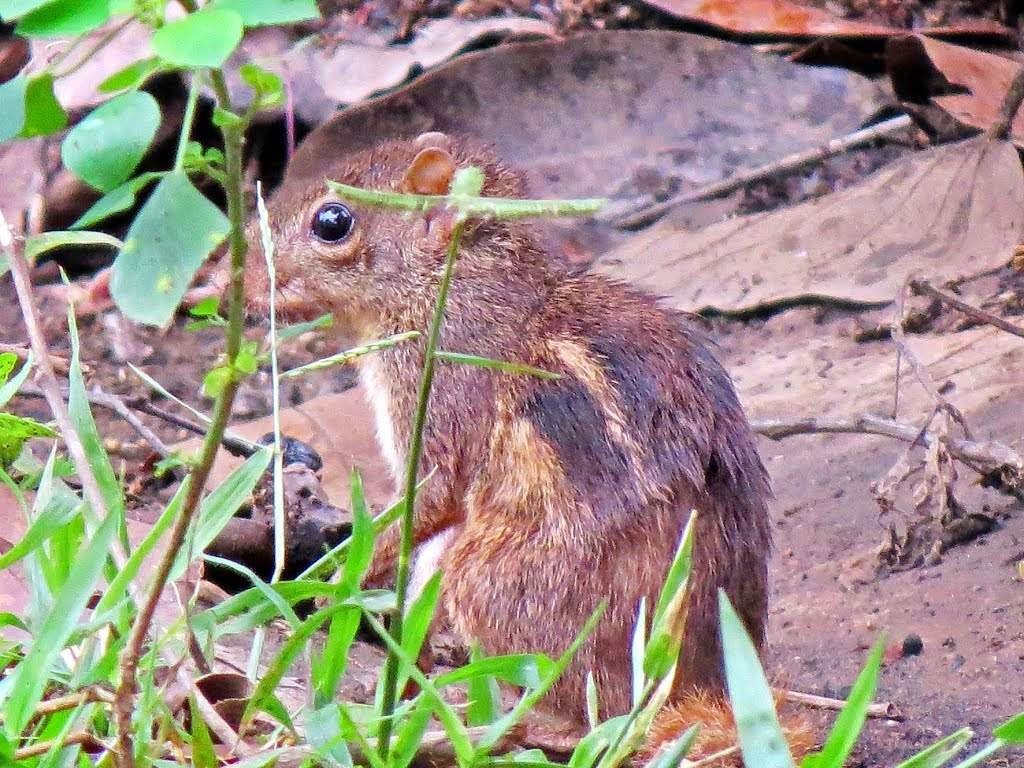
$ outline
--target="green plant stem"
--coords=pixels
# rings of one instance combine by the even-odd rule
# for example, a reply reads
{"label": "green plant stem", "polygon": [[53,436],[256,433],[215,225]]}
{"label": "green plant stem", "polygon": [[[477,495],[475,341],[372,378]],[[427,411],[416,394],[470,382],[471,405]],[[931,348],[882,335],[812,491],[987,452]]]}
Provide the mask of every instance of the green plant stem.
{"label": "green plant stem", "polygon": [[183,171],[187,147],[189,142],[202,78],[202,73],[196,70],[193,74],[189,89],[182,122],[182,126],[176,153],[174,165],[174,171]]}
{"label": "green plant stem", "polygon": [[[401,644],[408,589],[411,553],[413,542],[413,524],[418,472],[423,449],[423,434],[435,366],[435,354],[443,321],[447,299],[465,221],[460,217],[454,226],[426,343],[424,364],[421,376],[404,487],[405,509],[401,524],[401,539],[396,572],[396,611],[389,629],[397,645]],[[384,670],[380,728],[378,738],[378,752],[386,762],[389,752],[393,725],[391,721],[398,696],[397,686],[400,662],[398,655],[389,649]]]}
{"label": "green plant stem", "polygon": [[[180,515],[174,523],[162,558],[153,577],[146,599],[137,616],[121,659],[121,674],[113,708],[117,731],[115,759],[120,768],[135,768],[134,741],[132,734],[132,716],[137,685],[137,672],[147,634],[155,613],[157,604],[197,511],[218,449],[229,419],[240,379],[236,373],[229,380],[217,399],[210,425],[202,446],[200,456],[192,473],[188,492]],[[228,326],[226,336],[226,355],[232,371],[241,346],[244,324],[244,277],[246,250],[242,159],[244,125],[236,124],[223,127],[227,181],[228,217],[231,225],[230,246],[230,272]],[[216,70],[210,74],[220,107],[230,110],[230,102],[223,74]]]}
{"label": "green plant stem", "polygon": [[[55,80],[68,76],[76,72],[92,59],[100,51],[116,38],[122,31],[134,21],[134,17],[130,16],[109,30],[71,66],[62,72],[53,74]],[[65,53],[69,54],[79,44],[77,39]],[[88,34],[79,39],[84,40]]]}

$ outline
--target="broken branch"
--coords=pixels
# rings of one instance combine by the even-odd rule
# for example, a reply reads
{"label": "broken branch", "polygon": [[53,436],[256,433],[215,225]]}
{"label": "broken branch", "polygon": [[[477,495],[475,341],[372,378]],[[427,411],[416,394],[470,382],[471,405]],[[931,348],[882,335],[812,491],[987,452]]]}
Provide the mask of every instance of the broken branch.
{"label": "broken branch", "polygon": [[1024,329],[1007,321],[991,312],[973,306],[932,286],[929,282],[919,279],[912,279],[909,283],[910,288],[915,294],[928,296],[950,306],[977,321],[997,328],[1013,335],[1024,338]]}

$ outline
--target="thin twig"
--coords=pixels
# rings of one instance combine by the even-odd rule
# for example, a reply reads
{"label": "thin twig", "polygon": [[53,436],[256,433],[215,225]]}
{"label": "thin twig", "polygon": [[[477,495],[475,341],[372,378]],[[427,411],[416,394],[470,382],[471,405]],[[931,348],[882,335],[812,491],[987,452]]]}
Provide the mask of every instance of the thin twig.
{"label": "thin twig", "polygon": [[[783,692],[785,700],[794,703],[817,708],[840,711],[848,704],[845,700],[788,690]],[[867,716],[873,718],[895,720],[899,721],[903,719],[891,702],[875,702],[868,705]]]}
{"label": "thin twig", "polygon": [[678,194],[666,200],[632,211],[614,211],[610,205],[607,213],[596,217],[606,221],[621,229],[630,229],[646,225],[678,205],[721,196],[753,183],[793,172],[807,165],[827,159],[904,130],[913,126],[911,118],[905,114],[838,138],[833,139],[824,145],[792,154],[755,168],[741,171],[727,179]]}
{"label": "thin twig", "polygon": [[1024,329],[990,312],[971,305],[959,299],[936,288],[927,281],[920,279],[912,279],[909,284],[912,291],[917,294],[929,296],[958,310],[964,314],[981,323],[990,325],[1013,335],[1024,338]]}
{"label": "thin twig", "polygon": [[[153,576],[148,594],[137,615],[121,658],[120,669],[121,675],[113,707],[117,733],[117,747],[113,756],[120,768],[135,768],[132,716],[134,711],[137,685],[137,672],[146,636],[153,621],[159,599],[197,511],[231,412],[240,379],[233,372],[217,399],[211,423],[192,474],[182,510],[172,528],[162,557]],[[244,278],[247,247],[244,230],[245,212],[242,147],[245,125],[230,123],[222,127],[225,149],[227,206],[231,230],[229,237],[230,263],[228,326],[226,337],[226,358],[233,371],[241,348],[244,319]],[[225,78],[220,70],[211,70],[210,76],[219,106],[228,111],[232,109]]]}
{"label": "thin twig", "polygon": [[684,768],[701,768],[718,764],[722,760],[736,754],[740,749],[739,745],[735,744],[731,746],[718,751],[699,759],[695,761],[684,759],[680,765]]}
{"label": "thin twig", "polygon": [[[891,330],[892,340],[897,350],[897,368],[902,359],[906,359],[917,379],[937,408],[949,416],[960,426],[968,440],[973,440],[973,436],[961,412],[939,391],[927,369],[915,354],[907,341],[904,328],[905,318],[905,299],[913,278],[909,274],[897,293]],[[898,379],[895,386],[899,386]]]}
{"label": "thin twig", "polygon": [[88,395],[88,399],[92,403],[111,410],[131,426],[150,446],[153,450],[163,458],[166,458],[172,454],[172,450],[165,444],[159,436],[143,423],[121,398],[105,391],[98,385],[94,385]]}
{"label": "thin twig", "polygon": [[76,731],[61,739],[55,739],[38,742],[32,745],[18,749],[14,752],[14,764],[18,764],[22,761],[44,755],[56,748],[62,748],[74,745],[93,746],[104,746],[92,733],[85,731]]}
{"label": "thin twig", "polygon": [[[771,439],[777,440],[796,435],[831,433],[847,433],[876,435],[888,437],[912,444],[918,443],[926,447],[937,438],[929,431],[923,432],[917,427],[872,414],[866,414],[856,417],[844,418],[810,417],[788,420],[751,420],[751,426],[755,432]],[[950,439],[947,444],[950,454],[959,460],[976,463],[989,471],[1007,466],[1024,472],[1024,456],[1005,444],[996,442],[981,442],[968,439]]]}
{"label": "thin twig", "polygon": [[[105,520],[109,512],[98,483],[63,398],[51,361],[46,340],[42,330],[38,309],[33,297],[28,265],[21,250],[15,247],[9,226],[0,211],[0,247],[8,261],[23,318],[38,368],[37,381],[72,458],[87,501],[93,512],[94,520]],[[123,567],[127,558],[118,546],[113,549],[117,567]]]}
{"label": "thin twig", "polygon": [[113,703],[113,694],[105,689],[97,686],[90,686],[74,693],[42,701],[35,709],[35,716],[42,716],[74,708],[86,703]]}
{"label": "thin twig", "polygon": [[206,724],[222,744],[232,748],[233,754],[244,759],[255,755],[255,750],[247,743],[243,741],[240,736],[220,714],[188,675],[184,671],[179,669],[178,678],[178,683],[187,686],[194,698],[199,713]]}
{"label": "thin twig", "polygon": [[[137,399],[128,401],[127,405],[131,408],[163,420],[173,425],[203,437],[207,434],[208,428],[198,423],[170,412],[145,400]],[[260,449],[256,444],[240,438],[225,434],[221,439],[221,446],[234,456],[245,458],[252,456]]]}
{"label": "thin twig", "polygon": [[1004,140],[1008,137],[1011,131],[1014,118],[1024,100],[1024,66],[1017,71],[1006,92],[997,117],[986,131],[986,136],[991,139]]}
{"label": "thin twig", "polygon": [[[17,355],[20,360],[25,361],[30,350],[29,346],[22,344],[16,344],[0,342],[0,353],[11,353]],[[51,353],[49,358],[55,372],[65,376],[69,370],[69,363],[68,359]]]}

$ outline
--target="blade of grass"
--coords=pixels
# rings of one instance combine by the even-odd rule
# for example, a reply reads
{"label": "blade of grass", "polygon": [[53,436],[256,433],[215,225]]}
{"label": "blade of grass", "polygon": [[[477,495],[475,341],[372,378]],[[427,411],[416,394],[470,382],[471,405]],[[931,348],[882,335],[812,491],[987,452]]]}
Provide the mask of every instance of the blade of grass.
{"label": "blade of grass", "polygon": [[884,638],[876,642],[870,653],[865,666],[858,676],[852,688],[845,705],[836,720],[821,750],[804,758],[800,768],[841,768],[855,745],[866,720],[868,708],[873,698],[877,684],[884,648]]}
{"label": "blade of grass", "polygon": [[961,752],[974,735],[973,729],[964,727],[938,741],[899,764],[896,768],[940,768]]}
{"label": "blade of grass", "polygon": [[388,631],[371,613],[364,611],[364,618],[398,660],[405,665],[410,676],[419,686],[423,695],[430,699],[434,711],[451,742],[458,765],[464,768],[474,763],[474,749],[468,731],[449,704],[444,700],[433,683],[416,667],[415,660],[409,657]]}
{"label": "blade of grass", "polygon": [[744,763],[760,768],[793,768],[793,762],[776,715],[774,700],[752,640],[724,591],[719,590],[719,603],[722,641],[727,686],[734,715]]}
{"label": "blade of grass", "polygon": [[400,343],[418,338],[422,335],[419,331],[408,331],[393,335],[389,337],[352,348],[342,352],[281,373],[281,378],[293,378],[345,364],[365,355],[393,347]]}
{"label": "blade of grass", "polygon": [[436,358],[445,362],[474,366],[509,374],[520,375],[528,375],[547,380],[557,380],[563,377],[560,374],[520,363],[478,356],[469,354],[439,350],[435,354]]}
{"label": "blade of grass", "polygon": [[118,517],[110,514],[102,523],[85,549],[75,563],[67,581],[56,597],[50,617],[36,636],[25,658],[14,671],[5,708],[5,734],[12,739],[17,738],[28,723],[45,689],[52,664],[60,653],[91,596],[95,585],[101,574],[116,533]]}

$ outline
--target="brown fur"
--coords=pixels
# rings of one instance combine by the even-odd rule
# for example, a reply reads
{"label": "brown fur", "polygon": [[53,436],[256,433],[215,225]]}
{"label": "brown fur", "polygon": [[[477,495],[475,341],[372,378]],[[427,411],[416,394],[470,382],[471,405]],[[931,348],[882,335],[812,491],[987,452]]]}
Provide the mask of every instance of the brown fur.
{"label": "brown fur", "polygon": [[[690,761],[700,760],[738,745],[735,719],[727,701],[704,692],[692,692],[665,708],[656,716],[643,751],[637,756],[644,762],[653,757],[662,746],[674,740],[692,725],[700,725],[697,736],[687,755]],[[776,700],[781,726],[791,753],[797,763],[816,746],[814,733],[809,723],[798,713],[785,709],[781,695],[777,695]],[[739,768],[743,763],[737,751],[708,764],[712,768]]]}
{"label": "brown fur", "polygon": [[[716,591],[724,587],[760,649],[764,639],[770,535],[768,513],[769,481],[729,377],[712,353],[709,340],[688,317],[623,284],[592,274],[574,275],[543,251],[528,222],[472,222],[464,238],[441,339],[443,349],[521,362],[562,374],[560,381],[507,375],[467,366],[439,364],[430,405],[422,470],[437,471],[416,502],[415,533],[417,544],[452,526],[459,532],[441,559],[445,608],[456,629],[492,654],[531,651],[561,654],[602,598],[609,606],[598,628],[545,703],[582,722],[585,674],[591,669],[598,683],[603,717],[626,712],[630,701],[629,641],[641,598],[653,606],[691,509],[699,509],[691,600],[675,698],[695,687],[717,695],[723,688]],[[332,195],[324,188],[285,184],[271,203],[270,218],[276,237],[279,307],[284,315],[306,317],[333,310],[340,324],[361,341],[428,326],[452,221],[445,211],[418,217],[350,205],[358,224],[347,242],[329,247],[308,235],[314,211]],[[409,438],[423,355],[423,342],[399,345],[360,363],[369,385],[381,388],[394,435],[396,476]],[[377,189],[399,189],[419,147],[399,141],[324,166],[325,178]],[[458,167],[474,164],[486,171],[485,195],[523,196],[524,180],[475,143],[442,139]],[[380,542],[367,583],[383,584],[393,569],[398,533],[390,530]],[[261,258],[252,257],[247,291],[251,304],[265,310],[266,278]]]}

